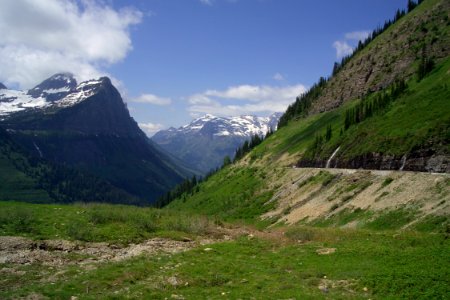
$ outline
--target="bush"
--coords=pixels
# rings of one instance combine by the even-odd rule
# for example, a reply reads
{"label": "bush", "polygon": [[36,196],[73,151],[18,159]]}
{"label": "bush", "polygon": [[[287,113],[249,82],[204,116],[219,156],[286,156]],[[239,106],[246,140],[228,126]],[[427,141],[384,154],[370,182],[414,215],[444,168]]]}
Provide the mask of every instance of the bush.
{"label": "bush", "polygon": [[0,211],[0,228],[5,230],[12,234],[21,234],[36,233],[36,225],[37,220],[32,210],[28,208],[22,207],[10,207]]}
{"label": "bush", "polygon": [[382,183],[382,188],[386,187],[388,185],[393,182],[394,179],[390,177],[387,177]]}
{"label": "bush", "polygon": [[290,239],[300,241],[312,241],[315,237],[315,233],[312,229],[304,227],[293,227],[295,228],[290,228],[287,232],[286,230],[285,236],[289,238]]}
{"label": "bush", "polygon": [[68,222],[66,232],[69,237],[74,240],[87,241],[85,242],[92,241],[93,241],[94,236],[93,231],[94,228],[88,224],[83,222],[79,220],[73,220]]}
{"label": "bush", "polygon": [[204,234],[208,232],[211,226],[210,221],[205,217],[184,216],[186,217],[181,217],[170,218],[162,224],[162,229],[174,231],[179,231],[187,233],[198,234]]}

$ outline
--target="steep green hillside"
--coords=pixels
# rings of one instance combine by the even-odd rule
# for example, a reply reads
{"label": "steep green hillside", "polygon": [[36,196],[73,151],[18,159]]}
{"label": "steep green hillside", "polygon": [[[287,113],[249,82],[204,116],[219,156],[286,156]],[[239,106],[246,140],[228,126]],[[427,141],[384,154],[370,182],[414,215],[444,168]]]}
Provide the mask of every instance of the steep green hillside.
{"label": "steep green hillside", "polygon": [[[310,169],[301,170],[294,167],[326,167],[329,158],[329,166],[341,168],[439,172],[450,173],[450,57],[434,54],[435,64],[419,75],[419,67],[425,60],[419,55],[406,63],[410,73],[402,78],[387,82],[381,89],[352,98],[331,110],[325,105],[322,113],[314,113],[314,105],[309,114],[300,114],[290,120],[275,133],[240,160],[220,171],[198,187],[193,195],[185,195],[168,206],[173,209],[190,210],[223,217],[228,220],[245,219],[255,223],[264,212],[264,223],[279,222],[295,223],[305,218],[308,222],[351,212],[357,208],[372,215],[354,215],[355,219],[365,220],[369,223],[381,217],[390,210],[415,211],[415,217],[407,219],[401,226],[412,226],[416,219],[443,215],[438,224],[448,224],[450,183],[446,176],[422,175],[414,177],[402,172],[363,172],[351,173],[337,170],[330,173],[317,174],[318,170]],[[432,48],[448,40],[448,20],[442,16],[450,12],[449,5],[446,1],[430,0],[424,2],[389,28],[351,58],[345,66],[357,65],[362,55],[390,55],[389,49],[377,47],[381,41],[389,40],[391,35],[396,32],[401,40],[410,38]],[[419,34],[416,30],[398,31],[406,24],[415,24],[424,18],[430,21],[426,26],[437,27],[437,40],[432,42],[427,35]],[[326,88],[317,94],[312,90],[313,103],[323,104],[323,91],[329,90],[331,84],[343,76],[345,68],[324,84]],[[346,81],[358,83],[364,91],[370,90],[368,84],[350,76]],[[389,185],[391,178],[397,178],[395,184]],[[380,71],[380,77],[386,74]]]}
{"label": "steep green hillside", "polygon": [[[413,154],[422,149],[438,154],[442,168],[447,167],[449,149],[450,105],[450,58],[445,63],[438,65],[429,76],[418,83],[414,80],[408,81],[408,88],[398,97],[373,115],[345,130],[345,113],[359,104],[362,100],[354,100],[335,110],[300,119],[280,129],[249,153],[245,159],[223,169],[199,186],[199,191],[192,196],[177,200],[168,206],[173,208],[195,210],[211,215],[217,215],[230,219],[257,216],[273,207],[275,203],[263,205],[285,182],[279,179],[288,180],[286,174],[292,172],[291,166],[305,161],[312,156],[324,167],[327,160],[339,145],[340,149],[333,160],[333,165],[338,161],[346,162],[371,153],[382,153],[401,159],[404,154],[410,154],[410,157],[405,159],[405,168],[410,162],[412,167],[417,161]],[[319,146],[314,148],[318,134],[324,137],[329,126],[332,133],[328,142],[325,137]],[[379,93],[374,93],[365,100],[375,99]]]}
{"label": "steep green hillside", "polygon": [[[338,146],[340,148],[333,161],[333,166],[358,168],[363,167],[373,169],[400,169],[405,154],[403,170],[431,171],[449,171],[448,158],[450,151],[449,145],[450,119],[450,59],[448,59],[433,70],[428,76],[418,83],[413,79],[408,81],[406,90],[397,96],[393,96],[390,90],[373,93],[363,99],[354,100],[337,109],[293,122],[290,126],[280,129],[276,136],[272,137],[273,144],[268,141],[265,148],[270,153],[275,156],[285,152],[304,154],[300,162],[301,166],[316,166],[325,167],[327,160]],[[359,123],[351,124],[346,130],[346,114],[358,107],[369,106],[380,99],[380,97],[387,97],[386,104],[377,109],[373,108],[371,114],[365,117],[362,112]],[[375,154],[379,155],[380,165],[382,159],[387,160],[392,166],[377,165]],[[331,137],[327,141],[326,134],[327,126],[331,126]],[[426,158],[434,158],[436,165],[431,160],[428,164]],[[260,148],[258,155],[264,155]]]}
{"label": "steep green hillside", "polygon": [[24,201],[36,203],[47,203],[51,202],[66,203],[79,201],[88,202],[103,202],[137,204],[146,204],[135,197],[88,173],[84,173],[66,166],[56,165],[38,158],[30,156],[12,140],[7,132],[0,128],[0,200],[7,200]]}

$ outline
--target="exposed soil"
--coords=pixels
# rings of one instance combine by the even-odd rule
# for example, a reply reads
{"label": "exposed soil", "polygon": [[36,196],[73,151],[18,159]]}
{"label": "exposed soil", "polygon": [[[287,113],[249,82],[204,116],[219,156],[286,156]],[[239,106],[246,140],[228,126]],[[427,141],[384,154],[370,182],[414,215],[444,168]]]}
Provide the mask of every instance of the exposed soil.
{"label": "exposed soil", "polygon": [[35,263],[51,266],[57,266],[74,264],[83,265],[108,261],[119,261],[143,254],[168,253],[176,253],[188,250],[200,245],[209,244],[218,240],[204,238],[194,241],[186,238],[184,241],[178,241],[161,238],[154,238],[138,244],[131,244],[125,247],[121,247],[113,244],[103,243],[84,243],[76,241],[58,240],[52,240],[34,241],[25,237],[0,236],[0,263],[27,265]]}
{"label": "exposed soil", "polygon": [[[358,209],[380,212],[386,210],[393,210],[405,207],[409,207],[420,212],[417,218],[421,218],[428,215],[450,215],[450,174],[445,174],[391,171],[383,170],[373,170],[300,168],[286,168],[282,178],[277,178],[277,182],[282,183],[275,191],[271,201],[277,201],[277,207],[265,214],[262,218],[278,218],[278,222],[284,222],[288,224],[294,224],[302,220],[311,221],[318,218],[327,218],[346,210],[352,211]],[[322,182],[307,182],[321,171],[330,173],[333,177],[331,181],[326,184]],[[357,227],[358,223],[351,223],[350,227]]]}
{"label": "exposed soil", "polygon": [[[225,228],[220,227],[216,228],[213,236],[204,237],[200,237],[194,240],[185,237],[182,241],[163,238],[153,238],[137,244],[130,244],[126,247],[108,243],[93,243],[77,241],[59,240],[33,240],[28,238],[15,236],[0,236],[0,264],[25,265],[30,265],[35,263],[54,267],[78,264],[90,269],[94,264],[112,261],[120,261],[144,254],[149,255],[160,253],[164,253],[173,254],[189,250],[193,248],[218,242],[230,240],[243,236],[249,239],[258,238],[272,240],[283,243],[289,241],[280,230],[259,231],[249,227],[244,227],[230,226]],[[2,268],[0,273],[11,273],[18,272],[14,268]]]}

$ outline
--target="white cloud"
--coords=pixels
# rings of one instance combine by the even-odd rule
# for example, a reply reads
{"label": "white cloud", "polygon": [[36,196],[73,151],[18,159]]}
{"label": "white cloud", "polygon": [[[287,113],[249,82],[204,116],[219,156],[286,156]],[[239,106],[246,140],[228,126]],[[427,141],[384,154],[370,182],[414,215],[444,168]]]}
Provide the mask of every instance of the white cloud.
{"label": "white cloud", "polygon": [[284,76],[281,74],[277,72],[278,73],[274,74],[272,78],[277,81],[281,81],[285,80]]}
{"label": "white cloud", "polygon": [[350,40],[363,41],[369,36],[370,32],[366,31],[353,31],[355,32],[350,32],[345,34],[345,39]]}
{"label": "white cloud", "polygon": [[354,49],[351,45],[355,45],[358,41],[363,41],[369,36],[370,32],[366,31],[353,31],[355,32],[351,32],[345,33],[344,38],[343,40],[338,40],[333,43],[333,46],[336,50],[336,56],[337,58],[341,58],[350,54],[353,53]]}
{"label": "white cloud", "polygon": [[154,135],[156,133],[164,128],[164,125],[160,124],[148,123],[138,123],[139,127],[150,137]]}
{"label": "white cloud", "polygon": [[211,5],[209,6],[213,5],[213,0],[200,0],[201,3],[207,5]]}
{"label": "white cloud", "polygon": [[71,0],[60,1],[46,0],[37,1],[33,0],[1,0],[0,5],[0,63],[2,69],[0,80],[9,84],[17,84],[22,88],[29,88],[55,73],[65,71],[74,73],[78,80],[83,80],[105,74],[101,68],[116,63],[124,59],[132,47],[129,31],[131,25],[137,24],[141,21],[143,14],[139,11],[129,8],[116,10],[96,0],[77,1]]}
{"label": "white cloud", "polygon": [[[199,0],[200,2],[201,3],[205,5],[211,6],[217,1],[215,0]],[[227,0],[225,2],[229,3],[231,4],[236,3],[240,0]]]}
{"label": "white cloud", "polygon": [[143,94],[138,97],[131,100],[132,102],[147,103],[162,106],[168,105],[172,103],[172,100],[169,98],[160,97],[152,94]]}
{"label": "white cloud", "polygon": [[208,90],[202,93],[194,94],[188,98],[189,105],[188,110],[192,115],[206,114],[207,113],[225,116],[234,116],[248,114],[283,112],[289,104],[293,102],[297,96],[305,92],[307,88],[303,85],[299,84],[297,85],[281,87],[246,85],[234,86],[222,91],[214,90]]}
{"label": "white cloud", "polygon": [[353,49],[347,42],[343,41],[335,41],[333,44],[333,46],[336,50],[336,56],[337,58],[341,58],[347,55],[350,55],[353,51]]}

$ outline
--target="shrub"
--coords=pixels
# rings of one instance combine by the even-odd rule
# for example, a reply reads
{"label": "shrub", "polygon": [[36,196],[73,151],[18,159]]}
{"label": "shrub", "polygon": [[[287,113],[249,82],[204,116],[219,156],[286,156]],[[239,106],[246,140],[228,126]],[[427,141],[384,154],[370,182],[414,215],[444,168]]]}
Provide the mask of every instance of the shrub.
{"label": "shrub", "polygon": [[315,237],[315,233],[312,229],[304,227],[293,227],[286,231],[285,236],[293,240],[304,241],[312,241]]}
{"label": "shrub", "polygon": [[38,221],[37,220],[32,210],[28,208],[22,207],[10,207],[0,211],[0,227],[14,234],[35,233],[36,229],[35,223]]}

